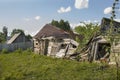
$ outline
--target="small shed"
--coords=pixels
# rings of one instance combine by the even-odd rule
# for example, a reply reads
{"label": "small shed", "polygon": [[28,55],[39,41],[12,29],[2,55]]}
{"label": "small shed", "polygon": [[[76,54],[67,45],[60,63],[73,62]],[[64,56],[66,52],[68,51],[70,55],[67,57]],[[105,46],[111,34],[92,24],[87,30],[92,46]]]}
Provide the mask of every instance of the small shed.
{"label": "small shed", "polygon": [[25,35],[26,34],[21,33],[17,33],[12,36],[14,37],[9,38],[11,39],[7,41],[7,44],[18,43],[31,41],[27,39]]}
{"label": "small shed", "polygon": [[20,33],[16,33],[16,35],[15,33],[11,39],[10,37],[10,41],[9,39],[6,43],[0,44],[0,50],[1,50],[5,49],[11,52],[12,51],[14,51],[20,49],[25,50],[29,48],[29,49],[33,49],[33,41],[29,39],[29,38],[24,35],[26,34]]}
{"label": "small shed", "polygon": [[74,52],[76,49],[78,45],[78,43],[72,39],[69,33],[61,29],[56,27],[57,26],[53,26],[50,24],[46,24],[34,37],[34,52],[40,54],[46,55],[49,56],[60,57],[67,56],[69,54],[75,53]]}

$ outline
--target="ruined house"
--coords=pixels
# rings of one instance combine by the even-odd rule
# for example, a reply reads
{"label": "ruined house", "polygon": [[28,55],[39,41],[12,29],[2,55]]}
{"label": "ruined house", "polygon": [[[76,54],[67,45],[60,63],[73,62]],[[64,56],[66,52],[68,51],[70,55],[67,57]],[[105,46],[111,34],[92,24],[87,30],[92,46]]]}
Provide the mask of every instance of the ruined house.
{"label": "ruined house", "polygon": [[76,49],[78,45],[78,43],[72,39],[70,34],[67,32],[61,29],[56,27],[49,24],[46,24],[34,37],[34,52],[36,53],[45,55],[50,56],[59,57],[57,58],[61,57],[70,56],[68,55],[73,54]]}
{"label": "ruined house", "polygon": [[[109,62],[115,62],[114,52],[116,56],[119,55],[120,53],[120,23],[115,21],[113,21],[113,34],[117,34],[119,38],[116,40],[118,40],[116,45],[114,46],[110,45],[110,41],[109,43],[107,39],[105,36],[106,35],[108,30],[109,30],[111,26],[110,23],[111,25],[111,20],[107,18],[103,18],[101,22],[100,28],[100,32],[95,34],[94,35],[89,41],[86,45],[86,47],[82,49],[81,54],[80,54],[83,60],[84,59],[85,59],[91,62],[94,61],[99,61],[103,59],[108,61]],[[112,47],[113,49],[112,48],[113,52],[113,53],[111,53],[110,55],[110,51]],[[120,57],[118,56],[118,60],[120,60]]]}

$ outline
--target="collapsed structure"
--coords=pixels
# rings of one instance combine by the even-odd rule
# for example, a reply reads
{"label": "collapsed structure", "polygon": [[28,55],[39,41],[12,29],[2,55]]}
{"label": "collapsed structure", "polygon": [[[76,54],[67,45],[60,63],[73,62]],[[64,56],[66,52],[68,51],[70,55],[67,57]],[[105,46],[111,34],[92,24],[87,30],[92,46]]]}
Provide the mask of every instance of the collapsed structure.
{"label": "collapsed structure", "polygon": [[45,55],[50,56],[58,57],[58,58],[62,57],[66,57],[74,53],[74,52],[77,48],[78,47],[78,43],[72,39],[70,33],[67,32],[61,29],[56,27],[57,26],[53,26],[50,24],[46,24],[34,37],[34,52],[36,53]]}
{"label": "collapsed structure", "polygon": [[[56,27],[49,24],[46,24],[34,37],[34,52],[36,53],[45,55],[50,56],[59,57],[57,58],[64,57],[69,57],[71,59],[75,58],[79,55],[80,56],[80,60],[86,60],[91,62],[96,61],[106,60],[108,62],[115,63],[115,56],[117,56],[117,60],[119,61],[120,59],[120,55],[119,57],[120,51],[120,23],[115,21],[113,21],[113,34],[117,34],[118,37],[117,42],[115,46],[111,45],[111,43],[107,40],[106,35],[108,31],[111,27],[111,20],[107,18],[103,18],[101,22],[100,29],[100,31],[95,33],[86,45],[81,51],[82,52],[78,53],[75,52],[79,44],[72,38],[73,34],[72,33],[72,37],[70,33],[69,33]],[[112,50],[114,51],[110,52],[112,48]]]}
{"label": "collapsed structure", "polygon": [[[107,60],[109,62],[114,63],[115,61],[115,57],[116,55],[118,62],[120,59],[120,55],[119,57],[120,51],[120,23],[115,21],[113,21],[113,34],[117,34],[117,39],[116,37],[117,42],[115,46],[111,45],[109,41],[107,39],[105,35],[107,34],[107,32],[111,27],[111,20],[107,18],[103,18],[100,26],[100,31],[99,33],[95,33],[94,35],[89,41],[86,45],[86,47],[82,49],[81,54],[80,52],[81,60],[87,60],[91,62],[94,61]],[[111,47],[113,51],[111,52],[109,51],[111,51]]]}

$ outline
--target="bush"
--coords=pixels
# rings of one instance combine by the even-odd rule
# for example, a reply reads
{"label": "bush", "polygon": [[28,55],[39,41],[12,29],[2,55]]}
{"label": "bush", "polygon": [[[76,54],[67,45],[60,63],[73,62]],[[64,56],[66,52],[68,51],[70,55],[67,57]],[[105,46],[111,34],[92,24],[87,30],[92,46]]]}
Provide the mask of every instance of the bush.
{"label": "bush", "polygon": [[28,49],[22,52],[25,54],[31,54],[32,53],[32,49],[28,48]]}
{"label": "bush", "polygon": [[32,53],[32,49],[28,48],[26,51],[30,53]]}
{"label": "bush", "polygon": [[23,50],[19,48],[19,49],[16,50],[15,53],[22,53],[23,51]]}
{"label": "bush", "polygon": [[1,53],[3,54],[7,54],[8,52],[8,50],[6,49],[2,49]]}

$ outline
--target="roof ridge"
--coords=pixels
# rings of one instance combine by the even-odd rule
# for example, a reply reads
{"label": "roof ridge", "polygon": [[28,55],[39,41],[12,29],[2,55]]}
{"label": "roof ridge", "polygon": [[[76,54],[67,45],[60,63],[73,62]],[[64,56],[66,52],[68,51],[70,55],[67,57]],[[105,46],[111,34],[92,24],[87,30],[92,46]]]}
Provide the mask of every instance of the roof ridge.
{"label": "roof ridge", "polygon": [[[107,20],[111,21],[111,19],[109,18],[103,17],[102,20]],[[120,22],[119,21],[113,20],[113,22],[120,24]]]}

